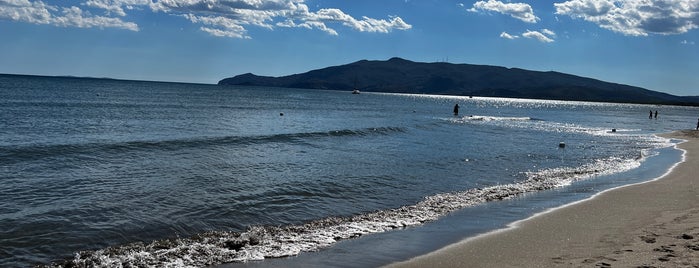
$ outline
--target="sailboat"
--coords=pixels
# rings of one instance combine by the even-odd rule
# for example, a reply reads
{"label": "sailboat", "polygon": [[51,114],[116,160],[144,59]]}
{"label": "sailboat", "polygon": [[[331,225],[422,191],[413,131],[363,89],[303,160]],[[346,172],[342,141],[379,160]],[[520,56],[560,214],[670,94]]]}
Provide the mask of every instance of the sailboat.
{"label": "sailboat", "polygon": [[354,88],[352,92],[352,94],[360,94],[360,92],[358,88],[357,87],[357,79],[355,75],[354,84]]}

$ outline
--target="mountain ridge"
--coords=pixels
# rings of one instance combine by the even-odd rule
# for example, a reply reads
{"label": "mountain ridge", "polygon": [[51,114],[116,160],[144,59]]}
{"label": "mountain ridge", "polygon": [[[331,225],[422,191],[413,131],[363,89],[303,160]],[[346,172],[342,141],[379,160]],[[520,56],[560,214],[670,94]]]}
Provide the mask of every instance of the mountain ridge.
{"label": "mountain ridge", "polygon": [[388,60],[360,60],[352,63],[313,70],[303,73],[277,77],[263,76],[247,73],[220,80],[217,84],[225,85],[269,86],[287,88],[300,88],[350,91],[356,88],[362,91],[376,92],[501,97],[583,101],[617,102],[628,103],[688,105],[699,106],[699,96],[678,96],[633,86],[610,82],[553,71],[534,71],[517,68],[510,68],[498,66],[440,62],[424,63],[395,57]]}

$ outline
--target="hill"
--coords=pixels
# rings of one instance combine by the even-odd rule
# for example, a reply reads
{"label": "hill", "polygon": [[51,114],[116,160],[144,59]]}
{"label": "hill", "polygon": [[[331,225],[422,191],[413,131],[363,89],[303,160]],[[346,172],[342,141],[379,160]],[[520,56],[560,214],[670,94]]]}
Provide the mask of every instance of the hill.
{"label": "hill", "polygon": [[350,91],[355,88],[369,92],[418,93],[431,94],[501,97],[610,102],[691,105],[699,105],[699,97],[682,97],[622,84],[612,83],[553,71],[545,72],[485,65],[457,64],[440,62],[434,63],[415,62],[399,58],[392,58],[386,61],[375,61],[363,60],[349,64],[324,68],[303,73],[280,77],[271,77],[259,76],[249,73],[221,80],[218,85],[243,85],[338,90]]}

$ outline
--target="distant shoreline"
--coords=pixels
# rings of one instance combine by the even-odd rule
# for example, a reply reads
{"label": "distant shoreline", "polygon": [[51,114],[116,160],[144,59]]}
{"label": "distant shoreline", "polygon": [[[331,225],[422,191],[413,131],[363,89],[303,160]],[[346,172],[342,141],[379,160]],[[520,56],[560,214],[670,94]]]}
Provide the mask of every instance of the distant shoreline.
{"label": "distant shoreline", "polygon": [[104,77],[94,77],[84,76],[62,75],[45,75],[23,74],[16,74],[0,73],[0,77],[3,76],[17,77],[38,78],[68,79],[72,79],[99,80],[110,81],[131,82],[154,83],[166,83],[185,84],[202,85],[206,85],[217,86],[213,83],[205,83],[185,82],[165,81],[145,80],[127,79]]}
{"label": "distant shoreline", "polygon": [[699,263],[699,208],[695,207],[699,200],[699,184],[695,183],[694,167],[699,166],[699,131],[683,130],[661,136],[665,137],[688,140],[676,146],[684,151],[683,160],[663,176],[648,182],[625,186],[605,191],[589,199],[555,209],[515,223],[512,227],[471,238],[437,251],[402,262],[391,264],[387,268],[426,267],[524,267],[621,266],[626,267],[649,266],[681,266]]}
{"label": "distant shoreline", "polygon": [[[335,89],[328,89],[308,88],[275,86],[253,85],[233,85],[206,83],[185,82],[165,81],[142,80],[126,79],[103,77],[86,77],[67,75],[44,75],[22,74],[14,74],[0,73],[0,77],[5,76],[16,77],[62,79],[76,79],[113,81],[145,83],[165,83],[182,84],[201,85],[227,87],[228,86],[248,87],[255,88],[253,87],[275,88],[293,90],[293,89],[312,90],[325,90],[338,91]],[[565,99],[537,98],[519,97],[497,96],[456,95],[452,94],[426,93],[402,92],[392,92],[368,91],[374,93],[403,94],[410,94],[421,95],[425,94],[442,96],[465,97],[509,98],[516,99],[533,99],[540,100],[563,101],[578,101],[587,102],[610,103],[635,104],[646,105],[661,105],[680,106],[699,107],[699,102],[695,103],[669,103],[659,102],[655,103],[635,102],[604,101],[598,100],[577,100]]]}

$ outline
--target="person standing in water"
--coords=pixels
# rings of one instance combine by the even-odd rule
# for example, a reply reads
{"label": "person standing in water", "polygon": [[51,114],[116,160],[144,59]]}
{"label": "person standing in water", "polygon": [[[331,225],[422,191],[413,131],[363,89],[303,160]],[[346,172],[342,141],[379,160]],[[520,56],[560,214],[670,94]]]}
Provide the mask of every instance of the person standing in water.
{"label": "person standing in water", "polygon": [[458,116],[459,111],[459,107],[458,103],[456,104],[455,105],[453,111],[455,116]]}
{"label": "person standing in water", "polygon": [[699,130],[699,120],[698,118],[696,130]]}
{"label": "person standing in water", "polygon": [[656,120],[658,116],[658,112],[656,109],[654,116],[654,117]]}
{"label": "person standing in water", "polygon": [[653,117],[653,112],[654,111],[650,110],[649,117],[649,119],[652,119]]}

